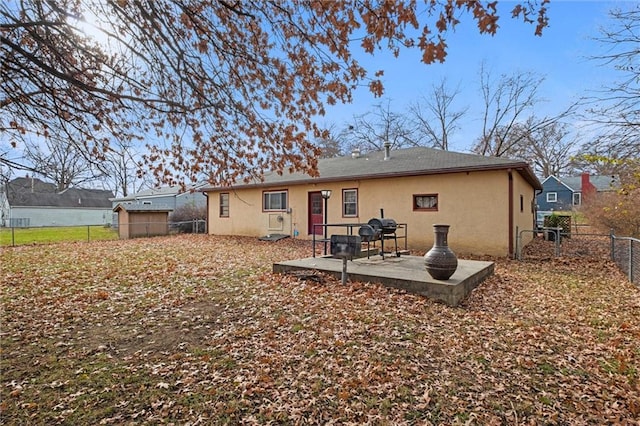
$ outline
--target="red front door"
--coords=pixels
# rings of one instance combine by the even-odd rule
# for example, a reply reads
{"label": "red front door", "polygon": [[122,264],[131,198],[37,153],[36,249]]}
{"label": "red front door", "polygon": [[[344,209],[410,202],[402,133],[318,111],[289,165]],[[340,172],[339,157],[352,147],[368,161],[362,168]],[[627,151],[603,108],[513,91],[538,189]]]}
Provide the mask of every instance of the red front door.
{"label": "red front door", "polygon": [[323,224],[323,217],[322,200],[321,192],[310,192],[308,195],[308,222],[309,226],[308,231],[309,234],[313,234],[314,230],[317,235],[323,235],[323,227],[319,226],[315,227],[312,225],[317,224]]}

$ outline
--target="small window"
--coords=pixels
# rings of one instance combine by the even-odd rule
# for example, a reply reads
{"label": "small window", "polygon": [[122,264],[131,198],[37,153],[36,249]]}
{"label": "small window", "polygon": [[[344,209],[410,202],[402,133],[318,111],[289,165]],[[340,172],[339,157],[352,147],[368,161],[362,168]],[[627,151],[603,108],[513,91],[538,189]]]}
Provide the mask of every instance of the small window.
{"label": "small window", "polygon": [[152,201],[143,201],[142,204],[145,205],[151,205],[152,203]]}
{"label": "small window", "polygon": [[357,189],[346,189],[342,191],[342,198],[343,206],[342,211],[343,213],[343,217],[354,217],[358,215],[357,203],[358,201],[358,193]]}
{"label": "small window", "polygon": [[413,195],[413,210],[422,211],[438,211],[438,194],[420,194],[418,195]]}
{"label": "small window", "polygon": [[578,192],[573,194],[573,205],[581,205],[581,193]]}
{"label": "small window", "polygon": [[287,190],[283,191],[271,191],[263,193],[263,211],[285,211],[287,207]]}
{"label": "small window", "polygon": [[524,212],[524,199],[523,195],[520,195],[520,211],[521,213]]}
{"label": "small window", "polygon": [[553,192],[550,192],[549,194],[548,192],[546,198],[547,202],[557,202],[557,193]]}
{"label": "small window", "polygon": [[229,217],[229,193],[220,193],[219,202],[220,203],[219,208],[220,206],[219,215],[221,217]]}

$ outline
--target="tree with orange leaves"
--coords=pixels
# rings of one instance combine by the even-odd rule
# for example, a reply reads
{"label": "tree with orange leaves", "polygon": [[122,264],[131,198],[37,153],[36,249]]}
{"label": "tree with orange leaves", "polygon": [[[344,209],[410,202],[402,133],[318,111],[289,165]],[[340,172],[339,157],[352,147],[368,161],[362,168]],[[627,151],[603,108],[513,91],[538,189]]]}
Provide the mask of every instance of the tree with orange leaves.
{"label": "tree with orange leaves", "polygon": [[[227,183],[258,178],[267,170],[300,171],[315,175],[318,151],[311,141],[327,135],[314,121],[331,104],[351,101],[354,88],[365,83],[375,95],[382,95],[384,89],[380,77],[385,70],[366,70],[353,56],[358,48],[369,54],[383,47],[398,55],[402,49],[420,49],[423,63],[444,62],[448,50],[444,35],[465,17],[476,22],[479,32],[493,34],[498,28],[497,2],[461,0],[415,2],[379,0],[333,1],[125,0],[10,0],[0,5],[0,50],[2,55],[0,97],[0,162],[19,168],[7,155],[9,148],[28,140],[69,135],[68,142],[95,162],[103,159],[114,141],[145,140],[149,151],[142,168],[152,171],[159,183],[178,183],[206,176],[212,183]],[[528,1],[513,6],[512,15],[534,25],[537,36],[547,24],[546,0]],[[88,36],[87,28],[92,26],[93,37]]]}

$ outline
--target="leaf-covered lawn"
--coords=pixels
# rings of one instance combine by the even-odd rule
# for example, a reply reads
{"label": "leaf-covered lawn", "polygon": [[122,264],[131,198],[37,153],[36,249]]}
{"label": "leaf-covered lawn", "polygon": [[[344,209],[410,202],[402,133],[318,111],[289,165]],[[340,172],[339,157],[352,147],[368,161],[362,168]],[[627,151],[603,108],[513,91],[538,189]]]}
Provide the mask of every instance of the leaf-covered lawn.
{"label": "leaf-covered lawn", "polygon": [[460,308],[451,308],[420,297],[366,283],[343,285],[329,277],[320,282],[270,273],[272,262],[309,256],[309,243],[290,240],[271,243],[249,238],[215,237],[203,235],[9,248],[0,251],[1,319],[1,421],[7,424],[330,424],[589,424],[640,423],[640,292],[608,261],[563,259],[541,262],[498,261],[495,275],[478,287]]}

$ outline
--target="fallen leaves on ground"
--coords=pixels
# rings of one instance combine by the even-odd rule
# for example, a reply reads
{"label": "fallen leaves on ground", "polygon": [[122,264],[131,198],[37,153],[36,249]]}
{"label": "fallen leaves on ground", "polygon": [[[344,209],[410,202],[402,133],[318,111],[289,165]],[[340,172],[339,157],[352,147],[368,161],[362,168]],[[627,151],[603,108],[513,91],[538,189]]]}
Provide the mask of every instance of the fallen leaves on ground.
{"label": "fallen leaves on ground", "polygon": [[273,262],[310,256],[309,242],[287,239],[274,243],[239,237],[179,236],[137,240],[16,247],[0,252],[2,367],[0,418],[5,424],[586,424],[637,424],[640,420],[640,293],[610,262],[593,258],[519,262],[497,259],[496,272],[467,298],[461,307],[451,308],[412,294],[358,281],[344,286],[330,276],[314,280],[270,273]]}
{"label": "fallen leaves on ground", "polygon": [[589,233],[589,230],[582,230],[582,233],[574,232],[567,236],[561,238],[560,244],[556,245],[555,241],[548,241],[544,239],[542,234],[538,235],[522,249],[521,259],[526,260],[550,260],[556,256],[556,250],[562,257],[570,257],[600,259],[609,259],[611,256],[611,239],[610,235]]}

